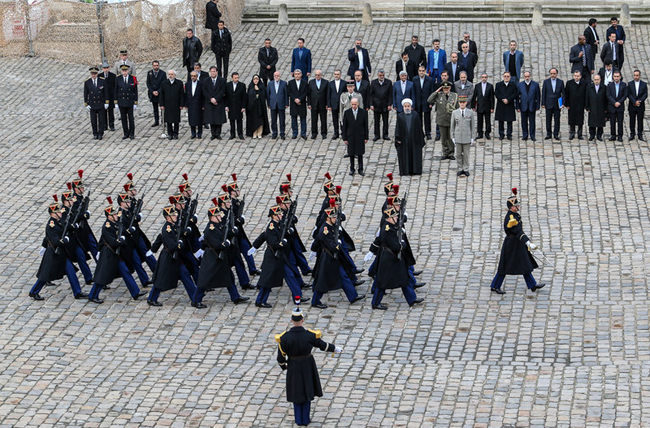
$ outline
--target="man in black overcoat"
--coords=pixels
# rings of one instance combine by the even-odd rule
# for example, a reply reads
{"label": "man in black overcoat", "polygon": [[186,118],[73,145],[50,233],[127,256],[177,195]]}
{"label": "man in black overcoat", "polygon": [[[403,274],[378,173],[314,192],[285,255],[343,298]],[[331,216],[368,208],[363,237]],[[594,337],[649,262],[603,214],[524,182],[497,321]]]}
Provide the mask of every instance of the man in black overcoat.
{"label": "man in black overcoat", "polygon": [[358,171],[361,176],[365,175],[363,164],[363,155],[365,152],[365,146],[368,141],[369,136],[368,119],[368,113],[363,109],[359,108],[359,101],[354,97],[351,102],[351,108],[346,111],[343,116],[342,127],[342,138],[348,149],[350,164],[350,175],[354,175],[355,171],[355,156],[358,160]]}
{"label": "man in black overcoat", "polygon": [[217,139],[221,139],[222,124],[226,122],[226,105],[225,98],[226,80],[218,76],[216,66],[210,66],[210,79],[201,84],[203,95],[204,104],[203,117],[204,124],[210,125],[211,135],[211,140]]}
{"label": "man in black overcoat", "polygon": [[[503,80],[495,85],[494,92],[496,100],[496,107],[495,118],[499,123],[499,137],[502,141],[506,135],[508,140],[512,140],[513,123],[516,119],[515,102],[518,96],[518,90],[515,83],[511,81],[510,73],[506,71],[503,74]],[[504,123],[507,123],[507,130],[504,135]]]}
{"label": "man in black overcoat", "polygon": [[569,140],[573,140],[576,135],[576,126],[577,128],[577,136],[580,141],[583,137],[584,114],[585,108],[586,90],[588,83],[582,79],[581,71],[576,70],[573,74],[574,79],[567,81],[565,88],[565,99],[564,104],[568,111],[568,120],[570,129],[569,134]]}
{"label": "man in black overcoat", "polygon": [[[377,74],[378,78],[373,80],[370,84],[369,97],[367,104],[374,113],[374,136],[373,141],[378,141],[381,135],[384,140],[391,140],[388,135],[389,123],[389,113],[392,109],[393,99],[392,91],[393,83],[390,79],[385,79],[385,73],[383,69],[379,69]],[[380,135],[380,124],[382,124],[382,132]]]}
{"label": "man in black overcoat", "polygon": [[409,98],[402,99],[403,112],[398,113],[395,131],[395,146],[397,151],[400,175],[418,175],[422,173],[423,162],[422,161],[422,151],[425,144],[425,138],[419,116],[412,111],[412,102]]}
{"label": "man in black overcoat", "polygon": [[[188,122],[191,129],[191,138],[202,138],[203,122],[203,109],[204,101],[201,83],[197,80],[198,74],[195,70],[190,73],[190,81],[185,84],[185,102],[188,113]],[[205,79],[204,84],[211,83],[211,80]]]}
{"label": "man in black overcoat", "polygon": [[167,129],[168,139],[178,139],[179,129],[179,125],[181,118],[181,111],[185,105],[185,99],[184,86],[181,80],[176,78],[176,74],[174,70],[169,70],[168,75],[169,79],[165,80],[161,86],[160,96],[159,98],[161,108],[164,114],[164,120],[167,124]]}
{"label": "man in black overcoat", "polygon": [[606,87],[602,84],[600,74],[593,75],[593,82],[589,84],[586,90],[585,108],[588,113],[589,141],[593,141],[595,137],[600,141],[602,141],[603,131],[606,121],[607,115],[607,102]]}
{"label": "man in black overcoat", "polygon": [[203,47],[200,39],[195,36],[192,29],[187,29],[186,36],[183,40],[183,50],[182,54],[183,62],[183,66],[185,66],[188,72],[188,76],[194,69],[194,64],[199,61],[203,51]]}

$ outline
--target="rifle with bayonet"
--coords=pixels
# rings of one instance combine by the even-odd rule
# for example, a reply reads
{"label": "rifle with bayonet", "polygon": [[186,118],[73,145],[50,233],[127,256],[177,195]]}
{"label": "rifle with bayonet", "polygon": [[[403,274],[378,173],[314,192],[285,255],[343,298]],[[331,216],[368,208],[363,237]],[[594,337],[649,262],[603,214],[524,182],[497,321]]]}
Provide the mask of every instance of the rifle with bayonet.
{"label": "rifle with bayonet", "polygon": [[[291,204],[288,210],[287,209],[287,214],[285,219],[281,236],[281,243],[283,239],[284,240],[288,230],[289,229],[294,217],[297,205],[297,197]],[[275,253],[275,257],[279,257],[280,253],[280,248]]]}
{"label": "rifle with bayonet", "polygon": [[[405,193],[404,197],[400,203],[400,207],[398,219],[398,239],[401,246],[403,239],[403,231],[405,219],[404,213],[405,213],[407,198],[408,193]],[[400,251],[397,256],[397,259],[400,260],[402,251]]]}
{"label": "rifle with bayonet", "polygon": [[[231,229],[230,225],[231,221],[232,214],[233,208],[231,204],[231,207],[228,211],[226,215],[225,222],[225,227],[224,234],[222,242],[222,247],[224,247],[228,236],[228,233]],[[226,258],[227,254],[225,249],[219,253],[219,259],[223,260]]]}

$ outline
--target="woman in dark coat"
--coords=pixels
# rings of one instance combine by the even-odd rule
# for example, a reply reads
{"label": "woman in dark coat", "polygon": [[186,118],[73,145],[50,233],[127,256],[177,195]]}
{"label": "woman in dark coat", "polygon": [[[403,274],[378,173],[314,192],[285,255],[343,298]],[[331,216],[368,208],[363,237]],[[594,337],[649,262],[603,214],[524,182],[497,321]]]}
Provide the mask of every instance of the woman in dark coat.
{"label": "woman in dark coat", "polygon": [[270,132],[267,114],[267,110],[266,89],[263,82],[260,79],[258,75],[254,75],[251,82],[248,87],[246,114],[246,135],[253,138],[260,138],[269,134]]}

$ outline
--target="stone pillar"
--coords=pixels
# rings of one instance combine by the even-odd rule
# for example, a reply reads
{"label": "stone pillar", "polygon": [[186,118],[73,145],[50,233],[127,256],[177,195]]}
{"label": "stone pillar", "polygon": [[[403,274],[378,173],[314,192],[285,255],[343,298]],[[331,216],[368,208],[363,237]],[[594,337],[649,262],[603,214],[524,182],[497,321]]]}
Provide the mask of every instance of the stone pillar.
{"label": "stone pillar", "polygon": [[535,3],[533,11],[531,26],[536,28],[541,27],[544,25],[543,18],[542,7],[540,3]]}
{"label": "stone pillar", "polygon": [[279,25],[288,25],[289,21],[287,9],[287,5],[285,3],[281,3],[279,7],[278,22]]}
{"label": "stone pillar", "polygon": [[621,8],[619,20],[620,23],[623,27],[627,27],[631,26],[631,22],[630,11],[628,3],[622,3]]}
{"label": "stone pillar", "polygon": [[371,8],[371,4],[369,3],[364,3],[363,8],[362,21],[362,25],[366,25],[371,26],[373,25],[373,21]]}

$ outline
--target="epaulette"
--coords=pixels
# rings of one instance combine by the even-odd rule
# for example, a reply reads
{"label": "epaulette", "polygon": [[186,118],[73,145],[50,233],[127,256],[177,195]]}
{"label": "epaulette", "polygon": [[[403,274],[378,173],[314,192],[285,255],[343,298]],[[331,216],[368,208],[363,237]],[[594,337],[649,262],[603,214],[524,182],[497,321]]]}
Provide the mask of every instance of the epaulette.
{"label": "epaulette", "polygon": [[98,79],[105,80],[104,77],[100,76],[99,75]]}
{"label": "epaulette", "polygon": [[509,228],[517,226],[519,223],[514,217],[513,215],[510,215],[510,219],[507,224],[508,229]]}
{"label": "epaulette", "polygon": [[322,334],[320,330],[316,330],[308,329],[307,330],[315,335],[317,339],[320,339],[322,336]]}
{"label": "epaulette", "polygon": [[281,338],[286,332],[286,331],[280,334],[276,334],[275,337],[276,342],[279,343],[281,342]]}

